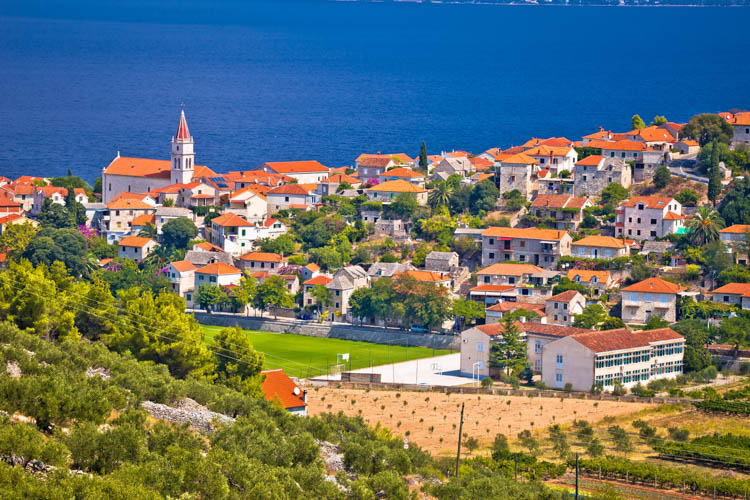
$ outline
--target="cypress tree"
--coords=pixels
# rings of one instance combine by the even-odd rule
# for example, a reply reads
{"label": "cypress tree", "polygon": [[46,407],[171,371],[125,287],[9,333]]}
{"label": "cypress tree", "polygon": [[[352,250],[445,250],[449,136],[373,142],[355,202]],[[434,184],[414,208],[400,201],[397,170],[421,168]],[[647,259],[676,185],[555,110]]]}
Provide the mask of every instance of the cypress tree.
{"label": "cypress tree", "polygon": [[709,199],[715,206],[722,189],[720,167],[719,166],[718,142],[715,138],[712,143],[711,160],[711,164],[709,172],[708,197]]}
{"label": "cypress tree", "polygon": [[420,168],[424,170],[425,173],[427,173],[428,167],[428,160],[427,156],[426,145],[424,141],[422,141],[419,159],[419,164]]}

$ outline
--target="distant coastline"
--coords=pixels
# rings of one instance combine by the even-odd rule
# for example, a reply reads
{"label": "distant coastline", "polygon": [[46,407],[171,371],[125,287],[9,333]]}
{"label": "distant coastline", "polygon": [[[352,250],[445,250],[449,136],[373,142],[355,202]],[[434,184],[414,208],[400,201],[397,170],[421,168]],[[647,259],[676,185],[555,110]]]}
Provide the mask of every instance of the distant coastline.
{"label": "distant coastline", "polygon": [[449,5],[509,6],[548,6],[571,7],[586,7],[590,6],[605,7],[735,7],[750,7],[750,0],[705,0],[697,2],[693,0],[571,0],[530,0],[526,1],[478,0],[331,0],[336,2],[347,3],[397,3]]}

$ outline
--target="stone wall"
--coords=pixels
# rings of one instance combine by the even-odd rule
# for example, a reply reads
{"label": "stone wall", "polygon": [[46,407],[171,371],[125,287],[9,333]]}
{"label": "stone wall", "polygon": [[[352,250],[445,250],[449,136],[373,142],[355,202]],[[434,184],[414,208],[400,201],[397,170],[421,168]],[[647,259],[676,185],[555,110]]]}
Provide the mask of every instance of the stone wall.
{"label": "stone wall", "polygon": [[195,312],[194,316],[202,324],[217,326],[233,326],[238,325],[244,329],[264,331],[279,333],[288,333],[319,337],[325,337],[368,342],[380,344],[402,345],[417,346],[438,349],[460,350],[460,337],[451,335],[427,334],[408,333],[397,329],[372,327],[342,324],[325,324],[296,320],[247,317],[233,314]]}

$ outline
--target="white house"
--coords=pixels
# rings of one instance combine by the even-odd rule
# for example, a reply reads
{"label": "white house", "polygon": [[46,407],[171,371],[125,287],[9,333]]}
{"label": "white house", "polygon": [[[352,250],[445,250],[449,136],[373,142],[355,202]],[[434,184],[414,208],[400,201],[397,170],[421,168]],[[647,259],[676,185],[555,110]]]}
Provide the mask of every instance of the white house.
{"label": "white house", "polygon": [[182,260],[169,263],[167,270],[168,278],[170,282],[170,290],[181,297],[185,297],[189,302],[193,298],[187,296],[194,291],[195,278],[194,271],[198,268],[187,260]]}
{"label": "white house", "polygon": [[685,291],[685,288],[677,284],[666,281],[660,278],[649,278],[621,289],[622,293],[622,320],[627,324],[646,324],[651,316],[658,316],[671,323],[676,322],[676,308],[678,295]]}
{"label": "white house", "polygon": [[149,255],[157,245],[157,243],[149,238],[146,238],[134,236],[126,236],[119,241],[118,248],[118,257],[133,260],[137,263],[139,263]]}
{"label": "white house", "polygon": [[651,380],[665,378],[675,378],[683,372],[684,338],[669,328],[659,330],[637,331],[632,332],[625,329],[605,331],[593,331],[570,335],[543,345],[542,360],[542,379],[548,386],[560,389],[570,384],[575,391],[588,391],[596,384],[601,384],[605,390],[611,390],[617,380],[628,388],[640,383],[645,386]]}
{"label": "white house", "polygon": [[631,238],[639,241],[661,238],[669,234],[681,233],[684,229],[684,217],[681,204],[673,198],[654,196],[634,196],[620,204],[616,211],[616,219],[615,224],[617,237]]}
{"label": "white house", "polygon": [[312,183],[316,184],[329,176],[330,169],[317,161],[288,161],[284,162],[265,162],[253,170],[260,170],[265,172],[288,176],[294,178],[300,183]]}

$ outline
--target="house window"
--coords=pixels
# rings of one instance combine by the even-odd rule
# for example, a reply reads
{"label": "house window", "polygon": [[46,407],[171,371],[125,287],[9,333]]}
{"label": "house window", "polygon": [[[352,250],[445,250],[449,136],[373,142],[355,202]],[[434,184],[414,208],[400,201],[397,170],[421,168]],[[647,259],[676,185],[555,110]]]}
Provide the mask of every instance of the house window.
{"label": "house window", "polygon": [[536,341],[535,344],[535,353],[541,353],[542,351],[542,345],[541,341]]}
{"label": "house window", "polygon": [[494,245],[495,242],[493,238],[490,238],[489,241],[489,245]]}
{"label": "house window", "polygon": [[187,301],[191,301],[192,299],[192,295],[190,294],[186,294],[186,297]]}
{"label": "house window", "polygon": [[489,260],[490,259],[494,259],[495,258],[495,254],[492,252],[491,251],[488,255]]}
{"label": "house window", "polygon": [[561,384],[563,380],[563,375],[559,373],[557,374],[556,375],[556,382]]}
{"label": "house window", "polygon": [[515,277],[509,277],[508,280],[509,284],[515,284]]}
{"label": "house window", "polygon": [[519,261],[521,262],[525,262],[525,254],[524,256],[523,254],[519,256]]}
{"label": "house window", "polygon": [[557,355],[556,356],[556,367],[559,369],[563,368],[563,355],[559,354]]}
{"label": "house window", "polygon": [[587,176],[585,175],[583,175],[583,181],[586,182],[587,180]]}
{"label": "house window", "polygon": [[525,241],[521,240],[520,243],[520,247],[523,247],[521,248],[525,247]]}
{"label": "house window", "polygon": [[649,220],[651,225],[655,225],[657,224],[657,220],[653,218]]}
{"label": "house window", "polygon": [[484,276],[484,283],[490,283],[490,276]]}
{"label": "house window", "polygon": [[656,231],[651,231],[650,234],[651,237],[656,237]]}
{"label": "house window", "polygon": [[483,343],[478,343],[477,346],[477,351],[480,352],[484,352],[484,347]]}
{"label": "house window", "polygon": [[216,282],[216,277],[212,276],[210,278],[210,282]]}

